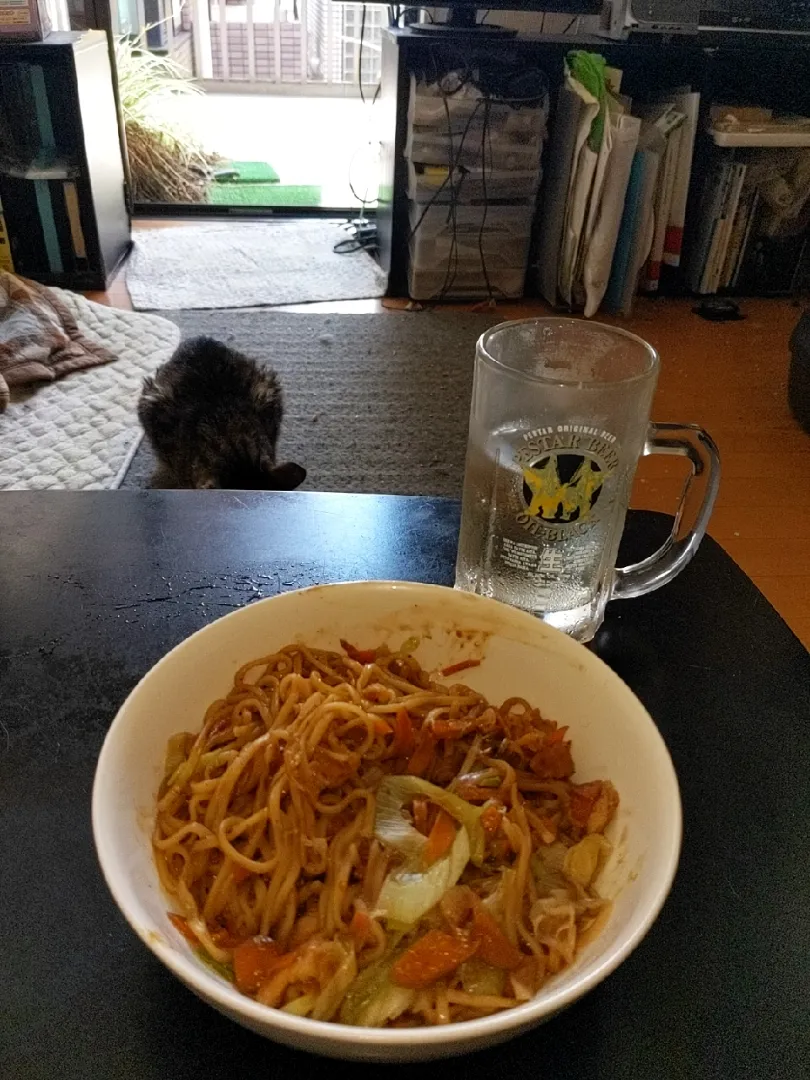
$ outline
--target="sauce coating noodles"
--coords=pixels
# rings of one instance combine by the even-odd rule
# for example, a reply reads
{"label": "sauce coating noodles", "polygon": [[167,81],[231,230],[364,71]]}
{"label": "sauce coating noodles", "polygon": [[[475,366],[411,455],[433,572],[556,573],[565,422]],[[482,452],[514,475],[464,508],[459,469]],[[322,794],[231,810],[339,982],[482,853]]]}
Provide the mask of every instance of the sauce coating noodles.
{"label": "sauce coating noodles", "polygon": [[199,734],[179,733],[169,741],[165,776],[158,798],[153,844],[160,879],[174,909],[171,919],[207,961],[259,1002],[303,1016],[369,1026],[416,1026],[472,1019],[526,1001],[600,931],[611,910],[593,884],[611,847],[603,834],[619,803],[610,781],[572,782],[574,766],[567,732],[519,697],[493,707],[482,695],[455,681],[470,661],[446,669],[449,685],[433,680],[408,652],[409,642],[400,652],[344,646],[341,654],[292,645],[242,666],[227,697],[210,705]]}

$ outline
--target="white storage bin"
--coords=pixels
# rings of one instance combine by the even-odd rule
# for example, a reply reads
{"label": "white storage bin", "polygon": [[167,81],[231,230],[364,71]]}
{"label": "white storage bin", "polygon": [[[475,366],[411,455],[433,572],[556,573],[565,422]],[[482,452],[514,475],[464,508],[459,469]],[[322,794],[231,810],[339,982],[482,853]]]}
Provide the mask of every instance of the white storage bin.
{"label": "white storage bin", "polygon": [[432,270],[446,267],[454,248],[459,261],[480,270],[481,254],[483,250],[487,268],[508,269],[524,267],[527,259],[534,209],[532,204],[516,206],[458,206],[452,219],[448,205],[434,205],[427,208],[422,204],[411,202],[409,210],[409,225],[410,265],[416,269]]}
{"label": "white storage bin", "polygon": [[[420,270],[409,268],[408,280],[410,297],[416,300],[430,301],[440,295],[444,298],[457,299],[486,299],[491,295],[480,267],[476,270],[463,270],[459,268],[446,292],[443,291],[447,278],[446,269],[436,270]],[[501,298],[516,299],[522,297],[524,289],[525,268],[488,271],[491,293],[497,299]]]}
{"label": "white storage bin", "polygon": [[496,163],[499,170],[510,171],[533,171],[539,167],[543,144],[540,135],[532,135],[523,141],[491,132],[486,136],[486,143],[482,145],[482,129],[477,128],[462,135],[454,136],[452,140],[445,134],[424,133],[424,129],[415,130],[409,129],[404,155],[413,163],[442,165],[449,165],[451,153],[455,162],[468,168],[481,167],[483,159],[491,166]]}
{"label": "white storage bin", "polygon": [[432,200],[438,203],[447,203],[453,201],[464,204],[472,202],[517,201],[534,202],[542,173],[539,167],[527,170],[509,170],[487,168],[486,173],[481,168],[455,169],[452,182],[448,180],[449,169],[438,166],[421,168],[408,160],[408,197],[412,200],[424,203]]}
{"label": "white storage bin", "polygon": [[410,92],[408,122],[409,128],[420,128],[431,129],[437,134],[448,134],[448,126],[454,133],[463,131],[468,124],[483,124],[486,116],[491,131],[501,134],[516,135],[521,132],[526,136],[541,134],[546,129],[547,109],[539,104],[531,104],[507,100],[490,100],[487,111],[481,94],[470,84],[457,92],[442,96],[434,84],[418,83],[412,74]]}

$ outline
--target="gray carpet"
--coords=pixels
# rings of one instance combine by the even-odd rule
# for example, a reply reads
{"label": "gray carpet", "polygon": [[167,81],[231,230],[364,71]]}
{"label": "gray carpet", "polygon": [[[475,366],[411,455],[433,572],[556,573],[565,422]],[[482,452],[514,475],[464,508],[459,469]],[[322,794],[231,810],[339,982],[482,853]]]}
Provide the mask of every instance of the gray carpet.
{"label": "gray carpet", "polygon": [[[368,315],[310,315],[262,311],[162,312],[163,316],[177,322],[185,337],[201,334],[213,336],[274,367],[281,377],[285,398],[285,416],[278,458],[297,461],[309,471],[304,490],[459,496],[462,485],[476,338],[489,326],[502,320],[496,314],[409,312]],[[153,464],[151,452],[144,441],[135,456],[121,488],[147,487]]]}
{"label": "gray carpet", "polygon": [[280,222],[208,222],[185,225],[181,228],[138,230],[127,266],[127,285],[135,310],[182,309],[228,309],[383,296],[387,279],[377,264],[365,251],[336,255],[333,244],[350,236],[339,224],[328,220],[297,220]]}

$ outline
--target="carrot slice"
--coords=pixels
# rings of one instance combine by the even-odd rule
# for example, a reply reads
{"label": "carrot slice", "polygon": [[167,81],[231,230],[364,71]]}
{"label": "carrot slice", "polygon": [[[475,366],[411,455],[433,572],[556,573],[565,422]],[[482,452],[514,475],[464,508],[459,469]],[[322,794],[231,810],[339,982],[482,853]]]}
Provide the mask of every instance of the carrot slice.
{"label": "carrot slice", "polygon": [[370,916],[364,911],[356,908],[349,926],[349,933],[354,940],[357,946],[362,946],[367,940],[371,933],[372,924]]}
{"label": "carrot slice", "polygon": [[185,917],[169,912],[168,916],[171,923],[189,942],[195,946],[199,946],[199,941],[197,937],[194,933]]}
{"label": "carrot slice", "polygon": [[411,806],[411,810],[414,826],[422,835],[426,836],[429,834],[428,819],[428,800],[422,796],[414,798]]}
{"label": "carrot slice", "polygon": [[463,737],[468,730],[469,724],[464,721],[455,721],[440,719],[433,721],[433,732],[436,738],[441,739],[455,739]]}
{"label": "carrot slice", "polygon": [[375,732],[384,736],[392,733],[393,729],[391,725],[386,720],[381,717],[375,717],[373,724]]}
{"label": "carrot slice", "polygon": [[414,731],[411,719],[406,709],[402,706],[396,713],[394,730],[395,737],[390,749],[391,756],[409,756],[414,746]]}
{"label": "carrot slice", "polygon": [[481,663],[481,659],[469,659],[453,664],[441,669],[440,674],[443,676],[448,676],[459,672],[465,670],[479,666]]}
{"label": "carrot slice", "polygon": [[552,745],[563,741],[568,730],[568,726],[564,726],[556,728],[546,735],[546,745]]}
{"label": "carrot slice", "polygon": [[429,987],[439,979],[452,973],[464,961],[475,953],[478,945],[462,935],[449,933],[437,930],[430,930],[395,962],[391,970],[391,978],[396,984],[411,989],[423,989]]}
{"label": "carrot slice", "polygon": [[442,809],[439,813],[429,835],[423,854],[423,865],[426,870],[450,849],[456,836],[456,824],[452,816]]}
{"label": "carrot slice", "polygon": [[541,779],[567,779],[575,771],[569,742],[558,741],[552,742],[548,741],[539,749],[530,762],[530,770]]}
{"label": "carrot slice", "polygon": [[478,944],[478,958],[498,969],[515,970],[523,962],[524,956],[516,947],[511,944],[493,916],[479,907],[475,912],[471,934],[471,939]]}
{"label": "carrot slice", "polygon": [[484,809],[479,820],[482,827],[487,834],[494,834],[500,828],[501,822],[501,814],[499,809],[496,805],[492,804]]}
{"label": "carrot slice", "polygon": [[236,884],[240,884],[252,876],[254,872],[237,863],[234,865],[232,873],[233,879]]}
{"label": "carrot slice", "polygon": [[295,953],[283,953],[279,947],[272,939],[265,937],[254,937],[233,949],[233,966],[235,982],[239,990],[244,993],[254,993],[278,970],[294,961]]}
{"label": "carrot slice", "polygon": [[578,785],[572,785],[570,792],[570,798],[568,811],[570,819],[573,824],[583,828],[587,825],[588,819],[593,808],[601,794],[603,785],[601,781],[594,781]]}

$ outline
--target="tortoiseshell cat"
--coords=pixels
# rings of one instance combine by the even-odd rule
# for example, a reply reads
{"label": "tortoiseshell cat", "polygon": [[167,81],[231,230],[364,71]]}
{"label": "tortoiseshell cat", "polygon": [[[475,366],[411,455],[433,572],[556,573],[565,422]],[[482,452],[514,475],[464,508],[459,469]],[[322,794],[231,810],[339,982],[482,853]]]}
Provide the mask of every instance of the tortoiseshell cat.
{"label": "tortoiseshell cat", "polygon": [[158,461],[151,485],[163,488],[222,488],[256,490],[295,490],[306,478],[306,470],[293,462],[276,463],[276,447],[283,415],[282,390],[276,373],[226,345],[206,336],[183,341],[170,359],[145,381],[137,413]]}

